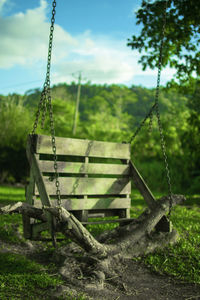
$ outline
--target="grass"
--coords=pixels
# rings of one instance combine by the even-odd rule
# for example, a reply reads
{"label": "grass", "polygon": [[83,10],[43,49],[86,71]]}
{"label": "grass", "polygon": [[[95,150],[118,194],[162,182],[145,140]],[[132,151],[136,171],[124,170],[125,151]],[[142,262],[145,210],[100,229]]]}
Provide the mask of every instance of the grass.
{"label": "grass", "polygon": [[10,203],[21,201],[25,201],[25,189],[17,187],[14,187],[0,186],[0,204],[3,205],[12,204]]}
{"label": "grass", "polygon": [[48,268],[45,268],[41,265],[23,256],[18,254],[8,253],[1,253],[0,258],[0,263],[1,267],[0,274],[0,299],[47,299],[48,295],[48,289],[52,289],[63,282],[58,276],[54,277],[49,275]]}
{"label": "grass", "polygon": [[172,275],[181,280],[193,283],[200,283],[200,204],[200,196],[197,195],[196,197],[188,196],[185,206],[178,206],[174,208],[171,218],[172,222],[174,226],[180,234],[180,239],[176,245],[167,247],[165,250],[156,252],[155,254],[147,255],[145,258],[145,263],[151,266],[155,270],[161,273],[166,274]]}
{"label": "grass", "polygon": [[[1,242],[0,247],[0,299],[4,300],[5,299],[13,300],[18,299],[49,299],[51,292],[59,285],[64,283],[60,276],[56,274],[56,265],[51,261],[53,253],[51,243],[46,243],[46,251],[40,254],[41,262],[38,262],[33,259],[30,259],[22,255],[13,253],[9,250],[14,246],[23,244],[23,240],[16,235],[15,227],[17,226],[20,233],[22,233],[22,219],[21,215],[14,214],[10,215],[0,215],[0,241],[6,242],[6,246]],[[1,206],[20,201],[25,201],[24,188],[0,186],[0,204]],[[67,300],[76,299],[69,294],[64,298],[61,297],[57,299],[65,299]],[[77,300],[83,300],[85,299],[84,295],[77,296]],[[45,260],[49,262],[44,263]]]}
{"label": "grass", "polygon": [[[187,200],[184,205],[175,207],[172,212],[171,219],[174,226],[180,234],[180,238],[178,242],[175,246],[169,246],[164,250],[139,258],[154,270],[160,273],[165,274],[172,275],[176,278],[189,282],[200,283],[200,195],[187,196]],[[7,252],[0,254],[0,263],[1,267],[0,276],[0,299],[19,299],[23,298],[28,299],[48,299],[48,295],[49,289],[53,289],[58,285],[63,284],[62,280],[58,275],[54,275],[56,266],[50,260],[45,264],[31,260],[21,255]],[[20,215],[0,216],[0,240],[5,241],[11,245],[23,243],[16,235],[14,230],[15,226],[20,225],[19,229],[22,233],[22,221]],[[0,187],[0,204],[3,205],[25,200],[24,194],[24,190],[21,188]],[[145,204],[141,196],[136,192],[132,192],[132,200],[131,217],[137,217],[145,208]],[[94,235],[108,229],[112,229],[117,224],[100,225],[90,226],[89,229]],[[47,244],[46,249],[46,259],[51,258],[52,254],[51,244]],[[76,299],[85,299],[81,295]],[[64,299],[72,299],[70,295]]]}

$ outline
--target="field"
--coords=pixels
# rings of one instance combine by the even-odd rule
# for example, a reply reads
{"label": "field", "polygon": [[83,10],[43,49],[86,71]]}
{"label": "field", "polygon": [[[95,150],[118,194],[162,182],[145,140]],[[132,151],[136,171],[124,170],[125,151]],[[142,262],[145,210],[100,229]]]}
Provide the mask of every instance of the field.
{"label": "field", "polygon": [[[60,275],[58,275],[58,265],[54,256],[54,250],[51,243],[47,243],[37,242],[38,255],[31,254],[31,247],[27,241],[25,241],[22,235],[22,224],[21,215],[14,215],[0,216],[0,263],[1,267],[0,272],[0,299],[48,299],[51,292],[55,291],[56,287],[64,283]],[[160,274],[166,274],[185,282],[200,284],[200,195],[189,195],[184,205],[175,207],[172,212],[171,219],[174,226],[180,234],[180,238],[177,244],[157,253],[133,259],[137,261],[143,261],[151,270]],[[0,206],[16,202],[25,200],[24,192],[24,188],[0,186]],[[142,212],[145,207],[144,203],[140,195],[133,191],[132,196],[132,204],[131,214],[134,218]],[[106,229],[110,229],[115,225],[108,224],[89,228],[94,235]],[[83,295],[79,294],[77,299],[85,299]],[[75,299],[70,295],[64,299]],[[64,241],[59,244],[63,245]]]}

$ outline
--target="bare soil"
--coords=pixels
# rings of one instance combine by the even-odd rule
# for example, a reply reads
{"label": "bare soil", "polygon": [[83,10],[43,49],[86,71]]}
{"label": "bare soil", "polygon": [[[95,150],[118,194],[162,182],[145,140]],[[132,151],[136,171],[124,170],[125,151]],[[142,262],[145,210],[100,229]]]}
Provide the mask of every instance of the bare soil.
{"label": "bare soil", "polygon": [[[57,248],[52,256],[48,257],[44,255],[44,246],[42,243],[32,242],[23,243],[19,245],[8,244],[0,241],[0,252],[11,252],[25,255],[30,258],[45,265],[52,261],[56,262],[57,272],[63,275],[64,283],[63,285],[57,287],[56,292],[49,291],[48,299],[65,299],[63,297],[67,294],[71,293],[71,299],[77,299],[76,297],[82,293],[88,298],[85,299],[122,300],[130,299],[153,300],[158,300],[167,299],[172,300],[183,299],[187,300],[200,299],[200,285],[180,281],[172,277],[166,275],[162,275],[154,272],[141,262],[130,260],[132,259],[124,259],[113,265],[113,276],[106,278],[99,276],[94,276],[96,270],[92,269],[92,264],[90,271],[86,270],[84,272],[84,261],[81,257],[80,262],[77,257],[80,256],[80,248],[76,251],[72,251],[73,247],[70,246]],[[69,247],[69,251],[65,250]]]}

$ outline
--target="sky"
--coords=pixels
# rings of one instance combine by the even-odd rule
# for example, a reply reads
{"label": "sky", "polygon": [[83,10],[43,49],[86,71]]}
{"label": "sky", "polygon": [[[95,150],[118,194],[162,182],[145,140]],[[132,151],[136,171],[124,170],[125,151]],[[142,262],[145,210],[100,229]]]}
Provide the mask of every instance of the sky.
{"label": "sky", "polygon": [[[71,1],[63,0],[57,0],[52,56],[51,81],[51,85],[62,83],[69,83],[76,80],[80,71],[82,75],[82,83],[89,81],[95,84],[123,84],[128,86],[135,85],[139,85],[150,88],[155,87],[156,85],[157,70],[146,69],[142,72],[142,67],[138,62],[140,55],[137,50],[132,50],[127,45],[127,40],[134,34],[139,34],[141,27],[136,24],[135,12],[139,9],[142,0],[75,0]],[[52,6],[52,1],[48,0],[0,0],[0,94],[6,95],[10,93],[18,93],[22,94],[31,89],[42,88],[45,79],[49,32]],[[167,68],[162,71],[161,78],[161,84],[165,84],[173,75],[173,70]]]}

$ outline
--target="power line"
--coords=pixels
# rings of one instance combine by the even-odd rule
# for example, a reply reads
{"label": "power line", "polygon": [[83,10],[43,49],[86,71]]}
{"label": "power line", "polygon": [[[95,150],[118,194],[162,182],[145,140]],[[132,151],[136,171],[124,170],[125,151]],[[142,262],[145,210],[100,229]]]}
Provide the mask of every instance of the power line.
{"label": "power line", "polygon": [[0,89],[5,89],[9,88],[22,86],[33,83],[40,82],[43,80],[41,79],[42,80],[37,80],[33,81],[25,82],[17,84],[6,86]]}
{"label": "power line", "polygon": [[[15,84],[10,85],[2,87],[1,86],[1,90],[7,89],[10,88],[19,87],[34,83],[41,82],[42,84],[43,80],[44,79],[40,79],[40,80],[29,81]],[[75,74],[79,73],[77,71],[76,73],[72,73],[72,74],[70,73],[65,75],[71,75],[77,79],[77,77],[75,77]],[[60,76],[58,76],[53,77],[56,78]],[[81,79],[84,80],[86,80],[86,78]]]}

